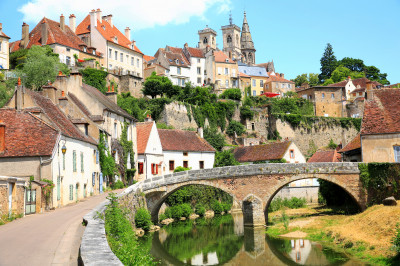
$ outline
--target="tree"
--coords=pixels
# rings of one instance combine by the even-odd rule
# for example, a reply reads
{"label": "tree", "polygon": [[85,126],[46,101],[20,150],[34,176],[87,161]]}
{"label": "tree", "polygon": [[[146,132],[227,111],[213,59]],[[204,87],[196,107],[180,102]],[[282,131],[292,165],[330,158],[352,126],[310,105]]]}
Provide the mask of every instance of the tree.
{"label": "tree", "polygon": [[153,100],[156,96],[160,95],[161,97],[165,94],[171,96],[170,92],[173,88],[175,92],[176,91],[173,87],[172,83],[169,79],[168,77],[161,76],[157,76],[156,72],[153,72],[150,77],[149,76],[143,84],[143,88],[142,91],[144,95],[152,96]]}
{"label": "tree", "polygon": [[215,158],[214,167],[222,167],[226,166],[239,165],[239,162],[235,159],[234,154],[229,150],[225,150],[227,151],[218,152],[215,154]]}
{"label": "tree", "polygon": [[106,77],[109,73],[106,71],[100,70],[92,68],[86,68],[82,70],[80,70],[80,72],[84,83],[94,87],[101,91],[105,95],[107,91],[106,84]]}
{"label": "tree", "polygon": [[63,72],[65,74],[69,74],[69,71],[66,65],[59,62],[58,54],[53,53],[52,49],[48,46],[37,46],[35,45],[29,50],[26,56],[27,57],[26,62],[21,69],[21,73],[25,86],[37,90],[49,82],[54,82],[59,71]]}
{"label": "tree", "polygon": [[221,151],[225,144],[225,138],[223,134],[219,133],[218,132],[216,127],[211,128],[208,127],[204,129],[204,138],[212,147],[218,151]]}
{"label": "tree", "polygon": [[319,84],[318,74],[313,73],[309,73],[309,74],[304,73],[304,74],[299,75],[294,79],[291,81],[295,82],[295,86],[298,87],[302,85],[303,83],[307,83],[311,86],[315,86]]}
{"label": "tree", "polygon": [[335,69],[337,65],[337,60],[334,54],[332,47],[330,43],[328,43],[326,47],[323,55],[321,59],[320,60],[321,66],[320,71],[321,69],[321,74],[319,75],[319,79],[320,83],[324,83],[325,80],[330,78],[330,77],[332,73]]}
{"label": "tree", "polygon": [[226,89],[221,95],[220,98],[223,99],[228,99],[240,101],[241,99],[241,93],[240,89],[234,88],[230,89]]}
{"label": "tree", "polygon": [[366,66],[365,69],[365,74],[368,79],[372,81],[376,81],[384,85],[389,85],[390,83],[387,79],[387,74],[385,73],[380,73],[380,69],[374,66]]}
{"label": "tree", "polygon": [[350,69],[350,71],[362,72],[364,71],[366,66],[365,65],[362,59],[356,59],[348,57],[344,57],[344,58],[338,61],[338,65],[341,65],[349,69]]}
{"label": "tree", "polygon": [[226,132],[228,135],[232,137],[235,136],[235,132],[237,136],[239,136],[246,132],[245,128],[244,127],[241,123],[234,120],[232,120],[229,124],[227,129]]}
{"label": "tree", "polygon": [[336,83],[344,80],[348,78],[349,75],[352,79],[356,79],[360,78],[365,77],[365,76],[364,72],[351,71],[350,69],[341,65],[340,64],[332,73],[331,78],[334,84],[335,83]]}

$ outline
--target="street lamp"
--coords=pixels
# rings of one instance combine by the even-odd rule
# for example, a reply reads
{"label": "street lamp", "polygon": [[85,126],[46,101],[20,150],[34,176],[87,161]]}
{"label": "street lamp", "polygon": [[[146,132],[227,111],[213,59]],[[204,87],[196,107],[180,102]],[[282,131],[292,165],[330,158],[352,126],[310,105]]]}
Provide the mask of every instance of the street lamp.
{"label": "street lamp", "polygon": [[62,153],[65,154],[67,149],[65,145],[65,142],[61,149]]}

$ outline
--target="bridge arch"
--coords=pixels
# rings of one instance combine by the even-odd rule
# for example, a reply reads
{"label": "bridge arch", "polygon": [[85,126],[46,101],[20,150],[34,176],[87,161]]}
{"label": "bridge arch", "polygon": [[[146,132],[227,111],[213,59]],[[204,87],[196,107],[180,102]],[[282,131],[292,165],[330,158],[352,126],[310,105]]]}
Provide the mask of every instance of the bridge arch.
{"label": "bridge arch", "polygon": [[158,216],[160,209],[162,205],[166,200],[169,196],[178,190],[190,185],[198,185],[212,187],[217,188],[221,190],[231,196],[233,203],[232,208],[237,209],[241,208],[241,204],[234,193],[225,187],[205,180],[200,180],[196,181],[189,181],[175,184],[175,185],[163,187],[156,189],[147,190],[145,193],[147,207],[151,214],[153,222],[158,222]]}

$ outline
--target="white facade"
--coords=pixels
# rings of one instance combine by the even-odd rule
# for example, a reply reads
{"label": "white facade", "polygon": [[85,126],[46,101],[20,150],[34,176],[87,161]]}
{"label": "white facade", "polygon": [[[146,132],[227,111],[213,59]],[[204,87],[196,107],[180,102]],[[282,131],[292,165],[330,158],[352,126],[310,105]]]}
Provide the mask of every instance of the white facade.
{"label": "white facade", "polygon": [[204,76],[205,68],[205,58],[190,57],[190,68],[189,79],[193,86],[202,86],[205,82],[205,74]]}
{"label": "white facade", "polygon": [[288,163],[306,163],[306,159],[296,145],[292,142],[289,146],[283,157]]}
{"label": "white facade", "polygon": [[1,29],[0,31],[0,69],[9,69],[9,39],[1,36]]}
{"label": "white facade", "polygon": [[186,152],[182,151],[163,151],[164,156],[164,160],[163,167],[165,167],[165,174],[172,173],[174,169],[170,169],[169,164],[170,166],[170,161],[174,161],[174,168],[179,166],[184,167],[187,161],[187,167],[193,170],[197,170],[201,169],[201,164],[203,164],[203,169],[213,168],[215,156],[215,152],[196,152],[190,151]]}
{"label": "white facade", "polygon": [[191,69],[187,67],[179,67],[172,65],[171,64],[168,71],[168,69],[165,71],[166,75],[171,81],[173,85],[177,85],[183,87],[185,86],[185,83],[191,81],[190,76],[191,78]]}

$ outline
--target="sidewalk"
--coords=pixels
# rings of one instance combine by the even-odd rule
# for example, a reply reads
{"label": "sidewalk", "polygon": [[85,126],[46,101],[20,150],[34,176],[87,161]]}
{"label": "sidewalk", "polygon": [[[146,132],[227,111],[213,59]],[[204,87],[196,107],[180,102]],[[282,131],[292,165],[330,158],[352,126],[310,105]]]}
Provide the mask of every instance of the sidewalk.
{"label": "sidewalk", "polygon": [[[87,198],[76,204],[57,209],[53,211],[26,216],[4,225],[0,226],[0,266],[9,265],[77,265],[78,252],[83,232],[85,228],[82,224],[82,217],[106,198],[109,192],[106,192],[100,195]],[[120,193],[124,189],[113,191],[115,193]]]}

